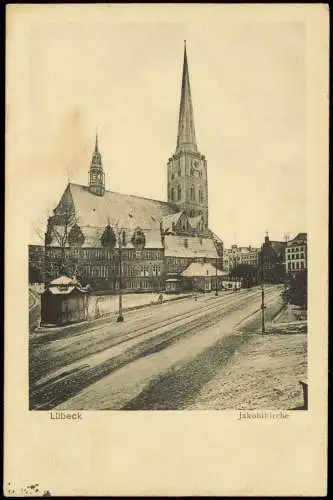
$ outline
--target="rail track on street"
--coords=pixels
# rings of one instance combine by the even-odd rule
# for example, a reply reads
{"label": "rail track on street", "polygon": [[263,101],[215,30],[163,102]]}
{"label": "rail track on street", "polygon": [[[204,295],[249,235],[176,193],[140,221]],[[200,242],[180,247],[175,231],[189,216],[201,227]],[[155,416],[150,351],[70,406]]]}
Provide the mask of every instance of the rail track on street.
{"label": "rail track on street", "polygon": [[[57,344],[61,341],[51,342],[36,350],[31,359],[30,374],[30,408],[42,410],[51,409],[70,398],[91,384],[132,362],[163,350],[174,343],[214,324],[225,316],[239,309],[242,303],[260,297],[260,290],[256,289],[242,293],[216,297],[206,301],[189,310],[178,312],[171,317],[161,318],[159,313],[154,316],[146,314],[138,319],[134,317],[125,325],[104,325],[100,331],[83,334],[66,343],[57,350],[56,356],[52,358],[52,344]],[[268,301],[271,293],[275,291],[275,287],[267,288],[266,295]],[[138,321],[147,323],[132,331],[131,326],[137,325]]]}

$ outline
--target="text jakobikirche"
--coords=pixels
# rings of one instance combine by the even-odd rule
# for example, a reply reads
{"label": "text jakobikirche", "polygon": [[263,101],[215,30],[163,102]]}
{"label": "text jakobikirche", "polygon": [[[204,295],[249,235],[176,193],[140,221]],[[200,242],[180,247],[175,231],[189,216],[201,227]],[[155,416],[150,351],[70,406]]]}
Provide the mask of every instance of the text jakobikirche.
{"label": "text jakobikirche", "polygon": [[288,419],[290,415],[288,412],[284,411],[239,411],[239,415],[238,420],[283,420]]}

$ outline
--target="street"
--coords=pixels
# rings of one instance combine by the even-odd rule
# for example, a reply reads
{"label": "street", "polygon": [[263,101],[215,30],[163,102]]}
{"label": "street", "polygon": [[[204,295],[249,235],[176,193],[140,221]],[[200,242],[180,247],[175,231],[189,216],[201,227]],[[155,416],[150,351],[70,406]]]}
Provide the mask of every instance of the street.
{"label": "street", "polygon": [[[195,403],[197,392],[215,376],[217,369],[227,361],[247,337],[239,332],[239,325],[259,311],[261,302],[261,289],[257,287],[237,292],[223,292],[217,297],[212,294],[203,295],[196,301],[192,297],[159,305],[149,306],[142,309],[126,312],[124,324],[116,323],[113,318],[94,327],[84,324],[78,325],[76,331],[70,336],[45,339],[30,344],[30,409],[41,410],[105,410],[118,409],[137,410],[160,409],[166,410],[185,409]],[[281,302],[281,286],[267,286],[265,290],[265,302],[268,310],[271,305],[275,307]]]}

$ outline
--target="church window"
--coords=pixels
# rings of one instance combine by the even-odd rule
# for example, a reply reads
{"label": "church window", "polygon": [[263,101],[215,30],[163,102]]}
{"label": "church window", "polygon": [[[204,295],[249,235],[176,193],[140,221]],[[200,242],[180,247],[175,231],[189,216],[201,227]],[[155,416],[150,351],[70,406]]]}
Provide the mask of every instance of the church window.
{"label": "church window", "polygon": [[202,192],[203,191],[199,190],[199,203],[202,203],[203,201],[203,197]]}
{"label": "church window", "polygon": [[171,200],[174,201],[175,197],[175,192],[173,187],[171,190]]}
{"label": "church window", "polygon": [[178,171],[178,175],[180,178],[181,174],[181,169],[179,166]]}
{"label": "church window", "polygon": [[181,188],[182,187],[178,186],[178,201],[182,200],[181,199]]}
{"label": "church window", "polygon": [[173,171],[171,174],[171,179],[174,180],[175,176]]}
{"label": "church window", "polygon": [[190,189],[190,199],[193,200],[195,199],[195,195],[194,188],[193,185]]}

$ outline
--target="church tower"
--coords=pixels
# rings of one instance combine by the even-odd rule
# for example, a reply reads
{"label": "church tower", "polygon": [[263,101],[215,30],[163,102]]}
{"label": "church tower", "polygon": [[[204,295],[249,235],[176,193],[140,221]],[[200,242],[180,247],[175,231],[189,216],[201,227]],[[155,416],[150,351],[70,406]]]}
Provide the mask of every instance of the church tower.
{"label": "church tower", "polygon": [[94,194],[99,196],[103,196],[105,191],[105,175],[103,169],[101,153],[99,152],[98,145],[98,136],[96,132],[95,149],[92,156],[91,164],[89,172],[89,190]]}
{"label": "church tower", "polygon": [[197,147],[194,123],[193,109],[191,95],[186,45],[186,40],[185,42],[181,94],[179,116],[177,141],[176,150],[173,156],[168,160],[168,202],[175,204],[191,218],[201,216],[203,220],[203,230],[208,230],[208,195],[207,172],[207,162],[204,155],[199,152]]}

